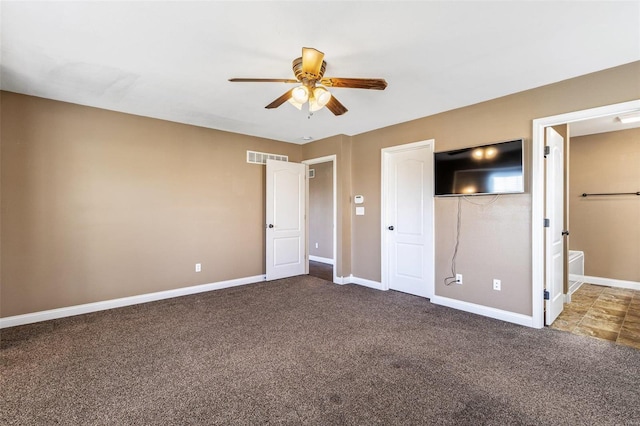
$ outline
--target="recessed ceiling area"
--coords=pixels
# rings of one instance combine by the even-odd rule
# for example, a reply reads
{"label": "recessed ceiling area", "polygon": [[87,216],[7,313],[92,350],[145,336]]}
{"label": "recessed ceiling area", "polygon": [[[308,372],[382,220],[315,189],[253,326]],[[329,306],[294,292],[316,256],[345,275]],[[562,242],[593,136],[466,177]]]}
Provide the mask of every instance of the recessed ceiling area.
{"label": "recessed ceiling area", "polygon": [[[20,2],[1,2],[1,32],[0,89],[8,91],[172,121],[300,144],[339,134],[353,135],[640,60],[640,2],[583,1],[567,2],[437,2],[326,2],[320,1],[298,2]],[[389,84],[385,91],[329,88],[350,111],[340,117],[323,108],[312,116],[289,105],[269,110],[264,107],[293,86],[281,83],[230,83],[230,77],[292,78],[291,61],[300,55],[301,47],[313,47],[325,53],[326,75],[337,77],[384,78]]]}
{"label": "recessed ceiling area", "polygon": [[[624,130],[640,127],[640,121],[625,123],[621,122],[618,115],[609,116],[601,117],[570,123],[570,135],[574,137]],[[633,114],[640,116],[640,111]]]}

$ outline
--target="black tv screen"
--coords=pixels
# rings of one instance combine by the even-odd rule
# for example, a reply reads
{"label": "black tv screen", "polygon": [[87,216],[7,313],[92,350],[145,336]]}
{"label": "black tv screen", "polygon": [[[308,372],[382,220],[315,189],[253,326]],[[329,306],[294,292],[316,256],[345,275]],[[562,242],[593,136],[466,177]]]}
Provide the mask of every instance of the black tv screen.
{"label": "black tv screen", "polygon": [[516,193],[524,193],[523,152],[523,139],[509,141],[451,151],[434,153],[435,185],[435,196],[458,195],[470,195]]}

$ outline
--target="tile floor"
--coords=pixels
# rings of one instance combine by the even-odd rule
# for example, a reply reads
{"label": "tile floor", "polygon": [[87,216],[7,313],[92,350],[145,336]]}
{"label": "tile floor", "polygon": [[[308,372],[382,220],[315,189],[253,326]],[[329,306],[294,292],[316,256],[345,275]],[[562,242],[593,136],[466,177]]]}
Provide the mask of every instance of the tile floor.
{"label": "tile floor", "polygon": [[550,327],[559,330],[568,331],[574,334],[594,337],[611,341],[620,344],[640,349],[640,291],[587,284],[583,284],[572,296],[571,304],[566,304],[563,311]]}

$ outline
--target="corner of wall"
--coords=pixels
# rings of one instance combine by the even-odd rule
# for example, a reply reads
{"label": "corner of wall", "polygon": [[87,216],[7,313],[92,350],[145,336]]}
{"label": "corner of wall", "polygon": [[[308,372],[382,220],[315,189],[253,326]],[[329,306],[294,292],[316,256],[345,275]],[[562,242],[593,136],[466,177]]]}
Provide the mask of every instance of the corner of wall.
{"label": "corner of wall", "polygon": [[340,173],[342,177],[339,187],[339,195],[341,207],[341,213],[340,213],[342,229],[341,235],[342,241],[342,270],[339,271],[341,276],[348,276],[352,274],[352,232],[353,234],[351,207],[352,179],[352,136],[341,135],[340,150],[341,164],[338,165]]}

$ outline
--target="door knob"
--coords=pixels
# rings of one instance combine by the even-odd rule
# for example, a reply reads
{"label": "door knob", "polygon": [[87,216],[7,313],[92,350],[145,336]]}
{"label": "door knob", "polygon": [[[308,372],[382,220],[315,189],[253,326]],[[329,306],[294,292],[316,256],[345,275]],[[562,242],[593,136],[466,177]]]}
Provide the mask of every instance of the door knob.
{"label": "door knob", "polygon": [[392,231],[394,230],[394,226],[389,226],[388,229]]}
{"label": "door knob", "polygon": [[274,225],[273,224],[269,224],[268,227],[269,228],[274,228]]}
{"label": "door knob", "polygon": [[563,232],[562,230],[562,234],[563,236],[567,236],[569,235],[569,231],[568,230],[564,230]]}

